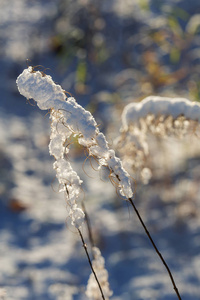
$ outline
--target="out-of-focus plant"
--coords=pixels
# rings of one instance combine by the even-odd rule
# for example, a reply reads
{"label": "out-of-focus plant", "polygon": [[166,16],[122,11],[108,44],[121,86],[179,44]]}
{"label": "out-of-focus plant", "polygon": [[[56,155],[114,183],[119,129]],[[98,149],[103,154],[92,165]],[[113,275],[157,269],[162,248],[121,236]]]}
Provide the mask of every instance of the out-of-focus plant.
{"label": "out-of-focus plant", "polygon": [[152,173],[148,166],[149,149],[147,137],[148,133],[150,133],[161,138],[172,136],[179,138],[182,138],[189,134],[196,135],[199,129],[200,115],[200,107],[198,103],[189,101],[189,100],[182,98],[171,98],[154,96],[150,96],[138,103],[131,103],[126,106],[122,114],[122,120],[121,137],[117,139],[118,150],[119,150],[127,167],[132,166],[133,170],[140,173],[140,177],[143,183],[148,183],[151,178]]}

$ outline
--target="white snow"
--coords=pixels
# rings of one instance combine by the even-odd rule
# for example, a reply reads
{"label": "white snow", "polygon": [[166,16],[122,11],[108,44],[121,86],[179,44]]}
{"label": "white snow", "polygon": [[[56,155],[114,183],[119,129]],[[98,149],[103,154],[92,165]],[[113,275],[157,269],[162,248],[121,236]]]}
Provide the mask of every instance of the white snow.
{"label": "white snow", "polygon": [[[65,140],[69,138],[69,131],[72,130],[71,135],[79,135],[78,141],[80,145],[87,147],[90,155],[95,156],[99,159],[100,165],[104,165],[108,167],[117,179],[119,182],[119,190],[122,196],[129,198],[133,197],[133,193],[129,174],[125,170],[122,166],[120,159],[115,156],[115,152],[113,150],[109,150],[108,144],[103,133],[100,133],[96,122],[90,112],[85,110],[81,105],[77,104],[76,100],[71,97],[66,99],[65,94],[61,87],[54,83],[50,76],[45,76],[39,71],[33,73],[33,69],[30,67],[24,70],[17,78],[17,85],[21,94],[28,98],[33,98],[37,103],[40,109],[52,109],[52,130],[51,139],[49,147],[50,152],[56,159],[60,159],[64,158],[65,152]],[[70,186],[71,182],[68,177],[66,182],[64,182],[64,168],[58,173],[63,175],[57,175],[60,182],[65,185]],[[60,121],[67,128],[60,133],[57,131],[57,125]],[[58,117],[54,112],[59,112]]]}
{"label": "white snow", "polygon": [[[58,83],[62,79],[62,86],[71,91],[75,88],[76,62],[73,58],[68,69],[61,56],[49,51],[53,38],[73,34],[72,21],[74,25],[84,11],[90,12],[82,23],[94,27],[102,24],[105,37],[110,30],[117,34],[105,40],[106,51],[111,55],[105,68],[96,63],[88,70],[88,84],[85,95],[80,95],[77,99],[87,105],[90,98],[97,108],[98,124],[102,123],[112,142],[118,132],[121,106],[152,92],[152,85],[143,70],[147,65],[138,68],[134,61],[140,61],[140,57],[148,49],[153,49],[157,62],[173,50],[173,39],[165,39],[167,33],[174,34],[169,27],[169,17],[179,3],[184,15],[190,9],[190,19],[181,20],[183,35],[179,35],[177,47],[187,44],[187,48],[181,49],[180,66],[188,72],[184,84],[177,82],[167,86],[158,87],[157,93],[185,97],[194,101],[198,95],[199,48],[199,36],[198,32],[199,16],[195,15],[199,4],[197,0],[191,2],[171,0],[152,11],[150,1],[95,1],[85,0],[71,1],[59,0],[38,1],[22,0],[0,0],[0,9],[1,108],[0,117],[0,241],[0,283],[2,300],[42,299],[69,300],[85,300],[84,290],[90,271],[89,265],[75,229],[71,226],[66,214],[66,205],[63,200],[63,193],[56,193],[65,186],[59,186],[52,170],[53,157],[49,156],[48,146],[50,129],[48,117],[36,107],[31,107],[17,94],[15,80],[28,57],[34,63],[50,67]],[[187,140],[168,139],[158,143],[156,139],[148,140],[147,155],[149,149],[153,178],[152,183],[144,187],[138,180],[136,203],[160,250],[169,264],[183,299],[199,300],[200,290],[200,247],[199,234],[200,230],[199,143],[199,130],[196,139],[192,132]],[[84,158],[80,158],[77,150],[72,154],[69,148],[74,139],[70,139],[73,129],[64,125],[71,112],[66,112],[65,117],[54,111],[58,115],[52,123],[52,136],[59,134],[68,138],[65,142],[65,152],[73,167],[84,182],[85,200],[96,242],[104,254],[111,287],[114,293],[111,299],[116,300],[141,299],[145,300],[176,299],[168,278],[163,267],[158,260],[130,207],[118,198],[110,182],[105,182],[107,175],[102,167],[100,174],[93,170],[87,160],[83,167]],[[138,138],[130,137],[130,144],[137,143],[137,166],[142,162],[141,154],[144,143],[138,129]],[[94,146],[94,155],[102,155],[106,157],[107,147],[100,144],[91,140],[91,150]],[[15,211],[11,206],[12,199],[17,199],[20,204],[26,207],[23,211]],[[178,80],[175,73],[169,73],[176,65],[172,67],[164,65],[164,71],[174,79]],[[153,38],[160,37],[157,47],[148,32],[158,33]],[[93,23],[89,17],[97,12],[98,16]],[[106,97],[97,92],[103,87],[106,91]],[[87,146],[90,141],[84,141],[79,135],[79,142]],[[72,193],[75,187],[67,188],[73,203]],[[127,171],[131,161],[122,162]],[[63,148],[58,145],[58,157],[62,153]],[[72,44],[64,53],[73,51]],[[83,232],[86,238],[87,230],[83,225]],[[94,36],[93,42],[102,28],[98,28],[98,32]],[[124,61],[124,53],[127,53],[128,61]],[[144,179],[147,179],[148,172],[144,171]],[[81,23],[81,36],[85,33]],[[102,113],[101,104],[107,107]],[[128,155],[131,148],[124,149]],[[175,120],[176,124],[180,126],[180,120]],[[144,49],[141,53],[136,49]],[[85,54],[81,52],[81,60]],[[162,133],[162,125],[158,128]],[[144,4],[147,9],[141,9]],[[85,56],[90,57],[91,52]]]}
{"label": "white snow", "polygon": [[[92,261],[92,265],[97,276],[103,292],[104,296],[106,300],[109,300],[113,293],[110,288],[109,286],[108,277],[108,273],[106,269],[105,268],[105,261],[103,257],[101,255],[99,248],[93,246],[92,251],[94,256],[94,260]],[[93,273],[92,272],[89,278],[86,290],[86,294],[89,298],[90,299],[99,300],[103,299],[101,294]]]}
{"label": "white snow", "polygon": [[122,131],[127,131],[129,126],[134,123],[137,124],[140,119],[145,117],[149,114],[152,114],[157,117],[162,115],[167,116],[171,115],[174,119],[181,115],[185,115],[186,119],[200,121],[200,105],[195,102],[191,102],[190,100],[183,98],[173,98],[154,96],[150,96],[137,103],[131,103],[127,105],[124,109],[122,116]]}

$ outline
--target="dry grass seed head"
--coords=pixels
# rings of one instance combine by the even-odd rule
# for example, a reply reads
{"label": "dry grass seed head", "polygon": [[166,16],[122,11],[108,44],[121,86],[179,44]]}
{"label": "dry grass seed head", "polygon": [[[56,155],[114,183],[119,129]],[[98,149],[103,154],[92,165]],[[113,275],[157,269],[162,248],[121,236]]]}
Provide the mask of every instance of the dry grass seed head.
{"label": "dry grass seed head", "polygon": [[92,155],[89,156],[90,164],[91,166],[94,171],[98,171],[100,169],[95,169],[92,163],[92,158],[98,165],[99,167],[100,165],[100,164],[96,156]]}
{"label": "dry grass seed head", "polygon": [[86,175],[91,178],[92,178],[94,177],[90,177],[86,172],[85,173],[84,166],[88,158],[90,163],[91,168],[95,171],[99,171],[99,169],[97,169],[93,166],[92,161],[92,159],[97,163],[100,168],[100,164],[98,158],[94,155],[89,154],[89,150],[86,148],[85,147],[84,153],[86,157],[86,158],[83,163],[83,170]]}
{"label": "dry grass seed head", "polygon": [[71,132],[71,135],[76,135],[77,134],[71,127],[66,124],[66,122],[64,122],[64,117],[62,116],[61,115],[57,122],[56,126],[56,130],[59,135],[60,135],[58,127],[60,124],[62,125]]}
{"label": "dry grass seed head", "polygon": [[73,144],[77,143],[76,136],[76,134],[73,135],[72,133],[70,136],[66,138],[64,145],[68,146],[67,147]]}
{"label": "dry grass seed head", "polygon": [[41,73],[42,77],[45,77],[46,76],[45,72],[46,70],[50,70],[50,68],[45,68],[44,66],[40,65],[32,66],[27,63],[32,61],[29,59],[27,59],[26,62],[26,64],[28,68],[32,68],[31,73],[34,73],[38,71]]}
{"label": "dry grass seed head", "polygon": [[88,175],[86,171],[85,170],[85,164],[88,159],[90,160],[90,155],[87,148],[85,148],[84,151],[84,153],[86,157],[82,165],[82,169],[85,174],[90,178],[95,178],[93,177]]}
{"label": "dry grass seed head", "polygon": [[[115,188],[118,189],[119,187],[119,179],[118,178],[120,177],[117,178],[116,176],[110,168],[110,173],[108,177],[109,177],[110,181]],[[116,178],[117,180],[115,180]]]}
{"label": "dry grass seed head", "polygon": [[67,91],[63,90],[63,91],[66,96],[67,99],[69,94],[70,97],[73,97],[71,93]]}
{"label": "dry grass seed head", "polygon": [[64,117],[62,115],[59,120],[57,122],[56,126],[56,130],[59,136],[60,134],[58,128],[59,125],[61,124],[62,125],[74,134],[74,133],[69,127],[69,125],[68,127],[64,121]]}
{"label": "dry grass seed head", "polygon": [[58,184],[58,187],[56,191],[53,185],[56,179],[56,175],[52,180],[51,183],[51,187],[53,191],[54,192],[58,194],[59,194],[59,192],[61,184]]}
{"label": "dry grass seed head", "polygon": [[31,103],[30,99],[27,98],[26,101],[29,105],[34,106],[36,106],[36,101],[33,99],[32,98],[33,103]]}
{"label": "dry grass seed head", "polygon": [[105,169],[103,170],[108,170],[108,167],[106,166],[101,165],[101,168],[99,170],[99,177],[102,182],[106,183],[106,181],[102,179],[101,174],[103,168]]}
{"label": "dry grass seed head", "polygon": [[45,119],[49,114],[50,116],[53,110],[51,107],[50,110],[49,108],[47,112],[44,116]]}
{"label": "dry grass seed head", "polygon": [[65,109],[61,109],[61,108],[56,111],[58,112],[62,111],[61,112],[63,111],[66,112],[70,114],[71,114],[73,113]]}

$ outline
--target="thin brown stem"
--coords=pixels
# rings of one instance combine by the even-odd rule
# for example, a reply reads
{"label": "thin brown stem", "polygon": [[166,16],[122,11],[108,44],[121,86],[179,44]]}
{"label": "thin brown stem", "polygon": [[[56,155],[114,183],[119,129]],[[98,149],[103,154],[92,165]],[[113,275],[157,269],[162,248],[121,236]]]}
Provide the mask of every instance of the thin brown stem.
{"label": "thin brown stem", "polygon": [[87,256],[88,260],[89,263],[93,274],[97,283],[99,287],[100,292],[103,300],[105,300],[105,299],[101,286],[96,274],[92,265],[92,263],[88,252],[86,243],[85,242],[82,234],[80,230],[81,229],[77,229],[81,238],[83,246]]}
{"label": "thin brown stem", "polygon": [[91,226],[90,219],[86,210],[86,208],[83,200],[82,202],[82,208],[85,214],[85,219],[88,231],[89,240],[92,248],[93,247],[95,246],[93,237],[92,232]]}
{"label": "thin brown stem", "polygon": [[174,289],[176,293],[179,300],[181,300],[181,297],[178,290],[171,272],[166,262],[161,254],[158,250],[158,249],[153,240],[150,234],[139,213],[132,199],[130,198],[128,198],[129,203],[130,202],[134,209],[144,229],[155,250],[158,255],[163,263],[168,272],[170,278]]}

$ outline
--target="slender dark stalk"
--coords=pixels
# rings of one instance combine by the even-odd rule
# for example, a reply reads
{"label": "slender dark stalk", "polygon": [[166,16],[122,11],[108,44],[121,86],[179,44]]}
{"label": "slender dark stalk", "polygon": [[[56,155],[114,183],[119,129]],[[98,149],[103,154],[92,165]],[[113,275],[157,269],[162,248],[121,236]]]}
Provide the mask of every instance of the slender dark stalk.
{"label": "slender dark stalk", "polygon": [[90,220],[87,212],[86,209],[84,202],[82,200],[82,208],[85,214],[85,219],[88,231],[89,240],[90,240],[91,247],[94,247],[95,246],[93,237],[92,233]]}
{"label": "slender dark stalk", "polygon": [[129,203],[130,202],[134,209],[144,229],[155,250],[158,255],[163,263],[168,272],[170,278],[174,289],[176,293],[179,300],[181,300],[181,297],[178,290],[171,272],[168,266],[160,252],[159,252],[157,247],[154,242],[150,234],[147,229],[147,228],[142,219],[132,199],[130,198],[128,198]]}
{"label": "slender dark stalk", "polygon": [[93,274],[97,283],[99,287],[100,292],[103,300],[105,300],[105,299],[101,286],[96,274],[92,265],[92,263],[88,252],[86,243],[85,242],[82,234],[80,230],[78,229],[77,229],[81,238],[83,246],[85,250],[88,260],[89,263]]}

